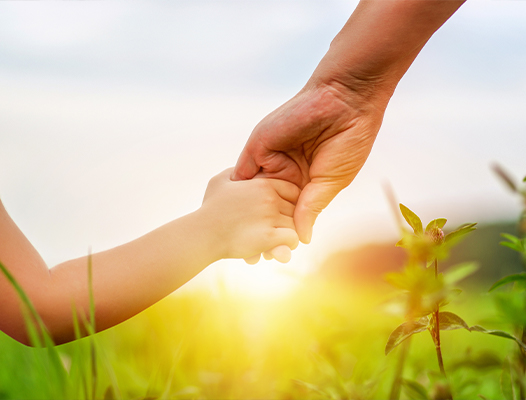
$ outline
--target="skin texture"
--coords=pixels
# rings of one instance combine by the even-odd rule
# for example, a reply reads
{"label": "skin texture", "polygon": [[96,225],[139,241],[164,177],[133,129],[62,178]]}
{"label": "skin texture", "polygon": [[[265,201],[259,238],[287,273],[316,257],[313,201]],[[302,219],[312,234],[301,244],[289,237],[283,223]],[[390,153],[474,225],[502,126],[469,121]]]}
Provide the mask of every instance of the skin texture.
{"label": "skin texture", "polygon": [[[109,250],[92,254],[93,288],[96,312],[96,327],[98,331],[106,329],[131,317],[163,298],[191,279],[212,262],[225,258],[249,258],[281,245],[294,250],[300,241],[294,229],[293,214],[300,189],[288,182],[270,179],[256,179],[237,183],[230,180],[231,168],[212,178],[206,191],[202,205],[197,211],[172,221],[135,240]],[[87,273],[87,257],[70,260],[49,269],[38,253],[14,223],[0,202],[0,260],[20,284],[42,318],[55,343],[60,344],[74,339],[72,303],[80,315],[88,316],[89,304]],[[0,278],[0,329],[22,343],[29,344],[19,298],[3,274]]]}
{"label": "skin texture", "polygon": [[[286,260],[300,239],[305,243],[310,243],[314,223],[318,215],[340,191],[351,183],[367,159],[381,125],[385,109],[399,81],[430,37],[461,5],[463,0],[362,0],[303,89],[294,97],[262,120],[253,131],[233,171],[226,171],[211,180],[202,207],[195,212],[173,221],[127,244],[93,255],[93,287],[96,306],[97,330],[103,330],[135,315],[182,285],[211,263],[222,258],[243,258],[251,262],[257,261],[260,255]],[[16,278],[35,306],[55,341],[62,343],[73,339],[72,303],[81,314],[88,315],[87,257],[68,261],[49,270],[38,253],[14,223],[0,202],[0,260]],[[0,279],[0,329],[22,343],[28,342],[18,297],[3,275]],[[251,179],[257,176],[275,179]]]}
{"label": "skin texture", "polygon": [[294,97],[267,116],[255,127],[239,158],[232,176],[233,180],[244,180],[259,176],[282,179],[293,183],[302,189],[294,215],[295,227],[302,242],[309,243],[312,235],[312,228],[317,217],[339,192],[351,183],[366,161],[381,125],[386,107],[398,83],[425,44],[433,34],[464,2],[454,0],[362,0],[346,24],[331,44],[330,48],[303,89]]}

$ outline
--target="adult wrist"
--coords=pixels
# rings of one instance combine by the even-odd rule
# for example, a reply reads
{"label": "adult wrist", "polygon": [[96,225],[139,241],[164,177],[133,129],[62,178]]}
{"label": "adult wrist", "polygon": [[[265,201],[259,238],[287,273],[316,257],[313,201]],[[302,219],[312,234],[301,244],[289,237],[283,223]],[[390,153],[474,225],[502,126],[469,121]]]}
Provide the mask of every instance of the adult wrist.
{"label": "adult wrist", "polygon": [[344,70],[339,63],[328,54],[320,63],[307,83],[304,89],[320,92],[331,92],[338,93],[355,107],[358,104],[364,104],[372,105],[383,112],[386,108],[390,99],[394,92],[399,81],[404,74],[398,74],[393,71],[386,70],[381,73],[349,69]]}

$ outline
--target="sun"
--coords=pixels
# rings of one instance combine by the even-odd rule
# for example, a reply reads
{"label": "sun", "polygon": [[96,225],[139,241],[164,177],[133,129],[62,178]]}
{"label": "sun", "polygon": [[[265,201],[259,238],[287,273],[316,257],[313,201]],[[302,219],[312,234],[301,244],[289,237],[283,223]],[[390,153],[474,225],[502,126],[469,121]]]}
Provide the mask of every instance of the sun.
{"label": "sun", "polygon": [[197,289],[205,287],[211,291],[225,290],[234,295],[257,299],[274,298],[283,296],[288,294],[300,285],[306,273],[306,264],[298,254],[294,253],[292,260],[286,264],[282,264],[274,260],[268,261],[262,258],[256,265],[248,265],[242,260],[221,260],[206,268],[201,274],[185,285],[188,290]]}

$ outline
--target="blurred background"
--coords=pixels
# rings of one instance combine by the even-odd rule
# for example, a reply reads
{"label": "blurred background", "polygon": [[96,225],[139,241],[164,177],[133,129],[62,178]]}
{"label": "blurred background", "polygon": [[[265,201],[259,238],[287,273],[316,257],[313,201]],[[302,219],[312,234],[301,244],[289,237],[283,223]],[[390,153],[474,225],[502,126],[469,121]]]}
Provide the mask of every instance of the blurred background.
{"label": "blurred background", "polygon": [[[262,118],[300,90],[356,6],[357,1],[227,0],[215,1],[84,2],[0,2],[0,195],[8,211],[50,266],[70,258],[116,246],[198,208],[209,178],[234,164],[252,129]],[[238,260],[221,261],[206,270],[191,285],[206,285],[214,291],[219,280],[231,290],[264,295],[286,291],[332,256],[372,242],[395,244],[399,232],[382,188],[389,183],[399,200],[419,214],[425,222],[436,217],[447,217],[449,228],[464,222],[490,222],[517,219],[521,203],[508,193],[489,168],[496,160],[519,179],[526,173],[524,153],[526,118],[526,23],[526,2],[470,0],[432,38],[396,89],[370,159],[349,189],[344,190],[318,218],[311,246],[300,246],[289,265],[263,261],[253,268]]]}
{"label": "blurred background", "polygon": [[[114,373],[99,372],[99,398],[112,398],[105,389],[116,376],[123,398],[353,398],[387,398],[398,354],[383,355],[388,334],[404,320],[400,312],[386,313],[385,300],[391,294],[382,274],[400,268],[406,255],[395,245],[400,233],[383,189],[389,184],[396,198],[427,221],[445,216],[448,230],[466,222],[479,222],[479,228],[453,250],[449,264],[474,259],[481,264],[470,289],[448,306],[471,324],[510,329],[509,323],[496,324],[491,299],[485,294],[493,281],[521,268],[519,254],[498,245],[501,232],[514,233],[522,205],[490,168],[498,161],[518,182],[526,173],[524,150],[526,143],[526,2],[470,0],[434,35],[400,83],[392,99],[371,157],[352,185],[343,191],[318,218],[311,245],[297,248],[289,265],[266,260],[249,267],[241,260],[225,260],[212,265],[182,289],[142,314],[95,337],[101,344],[97,354],[111,363]],[[357,1],[327,0],[152,1],[120,1],[0,2],[0,195],[6,209],[51,267],[65,260],[120,245],[199,207],[209,178],[235,163],[255,124],[301,89],[356,6]],[[461,331],[442,335],[445,367],[460,398],[501,398],[501,366],[512,342]],[[37,384],[63,387],[35,368],[34,353],[0,333],[1,351],[0,398],[44,398]],[[428,334],[415,335],[404,376],[433,389],[434,349]],[[76,360],[77,343],[59,347],[64,367],[79,365],[90,371],[90,347]],[[500,312],[518,318],[523,310],[501,292]],[[80,340],[79,349],[92,343]]]}

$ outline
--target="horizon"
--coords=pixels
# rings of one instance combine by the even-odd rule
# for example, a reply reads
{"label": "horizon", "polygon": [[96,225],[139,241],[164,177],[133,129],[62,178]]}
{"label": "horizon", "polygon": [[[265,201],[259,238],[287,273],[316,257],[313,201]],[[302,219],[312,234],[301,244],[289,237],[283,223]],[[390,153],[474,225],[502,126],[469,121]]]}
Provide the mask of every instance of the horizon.
{"label": "horizon", "polygon": [[[234,163],[253,127],[267,114],[294,95],[301,88],[358,2],[262,2],[242,3],[224,1],[127,3],[123,2],[0,2],[0,103],[4,112],[0,117],[1,197],[8,211],[50,266],[86,254],[89,245],[97,252],[129,241],[200,206],[208,179]],[[334,250],[380,237],[395,237],[397,230],[382,188],[388,181],[400,202],[415,210],[425,220],[444,216],[453,224],[516,218],[521,203],[509,194],[489,168],[495,160],[519,179],[526,174],[523,154],[526,94],[526,45],[526,2],[477,0],[466,3],[431,39],[397,87],[369,160],[350,187],[341,192],[317,220],[311,246],[300,246],[289,265],[263,261],[254,268],[238,260],[222,261],[210,271],[240,277],[239,286],[255,287],[268,279],[262,293],[278,283],[280,274],[304,274]]]}

